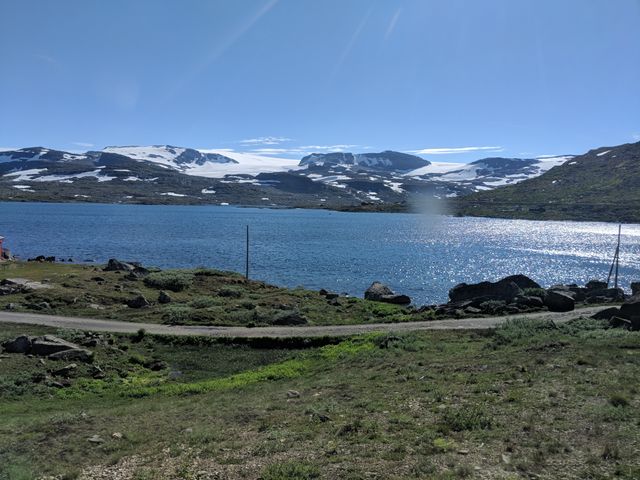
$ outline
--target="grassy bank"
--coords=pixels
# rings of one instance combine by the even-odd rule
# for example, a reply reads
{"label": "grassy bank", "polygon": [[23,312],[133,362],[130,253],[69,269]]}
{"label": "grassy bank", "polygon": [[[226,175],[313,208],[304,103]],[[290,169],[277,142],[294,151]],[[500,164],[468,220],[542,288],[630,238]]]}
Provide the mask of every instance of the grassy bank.
{"label": "grassy bank", "polygon": [[[370,335],[314,348],[263,348],[199,338],[179,339],[142,335],[104,337],[96,348],[93,365],[82,365],[63,388],[33,382],[34,375],[64,365],[12,353],[0,358],[0,478],[22,479],[50,475],[60,478],[194,479],[445,478],[636,478],[640,476],[637,372],[640,365],[640,334],[610,329],[595,320],[578,320],[565,325],[527,321],[510,323],[494,332],[433,332],[404,335]],[[4,339],[29,329],[28,334],[44,333],[48,329],[16,326],[1,332]],[[98,365],[105,375],[102,379],[87,378],[88,370]],[[77,341],[78,332],[58,332]]]}
{"label": "grassy bank", "polygon": [[[415,315],[399,306],[366,301],[351,297],[328,298],[316,291],[280,288],[257,281],[247,281],[239,274],[208,269],[176,270],[155,272],[143,278],[130,277],[119,271],[103,271],[102,266],[28,262],[0,262],[0,280],[8,278],[22,278],[42,282],[42,288],[24,294],[0,296],[0,309],[10,308],[14,311],[114,319],[124,321],[186,325],[219,325],[257,327],[262,326],[296,324],[326,325],[419,320],[432,318],[429,313]],[[144,308],[132,308],[126,303],[142,295],[150,304]],[[167,304],[159,302],[160,291],[167,293],[170,300]]]}

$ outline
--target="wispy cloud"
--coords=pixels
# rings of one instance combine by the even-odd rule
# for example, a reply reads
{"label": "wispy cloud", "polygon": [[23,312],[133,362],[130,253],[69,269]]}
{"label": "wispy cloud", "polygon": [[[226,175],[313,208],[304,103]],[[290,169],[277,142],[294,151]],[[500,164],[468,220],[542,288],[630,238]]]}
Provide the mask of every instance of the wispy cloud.
{"label": "wispy cloud", "polygon": [[72,144],[77,146],[89,148],[96,146],[92,143],[82,142],[72,142]]}
{"label": "wispy cloud", "polygon": [[271,147],[255,148],[250,150],[253,154],[272,156],[305,156],[314,153],[345,152],[359,147],[362,148],[361,146],[348,144],[337,144],[335,145],[311,145],[287,147],[279,147],[275,148]]}
{"label": "wispy cloud", "polygon": [[632,134],[632,138],[636,141],[640,141],[640,132],[636,133],[634,133]]}
{"label": "wispy cloud", "polygon": [[55,58],[49,55],[43,54],[34,54],[33,57],[34,58],[41,62],[48,64],[52,66],[58,66],[60,65],[59,61]]}
{"label": "wispy cloud", "polygon": [[356,148],[361,147],[360,145],[350,144],[339,144],[335,145],[310,145],[299,147],[307,151],[322,152],[342,152],[347,150]]}
{"label": "wispy cloud", "polygon": [[398,20],[402,12],[402,8],[399,8],[394,14],[391,19],[386,31],[384,38],[385,42],[390,37],[395,29]]}
{"label": "wispy cloud", "polygon": [[417,150],[412,150],[408,153],[430,155],[462,154],[483,151],[488,151],[499,152],[504,150],[504,148],[500,146],[472,146],[468,147],[450,147],[432,148],[428,148]]}
{"label": "wispy cloud", "polygon": [[265,137],[260,137],[242,140],[238,143],[245,145],[277,145],[283,143],[292,141],[292,139],[286,137],[264,136]]}

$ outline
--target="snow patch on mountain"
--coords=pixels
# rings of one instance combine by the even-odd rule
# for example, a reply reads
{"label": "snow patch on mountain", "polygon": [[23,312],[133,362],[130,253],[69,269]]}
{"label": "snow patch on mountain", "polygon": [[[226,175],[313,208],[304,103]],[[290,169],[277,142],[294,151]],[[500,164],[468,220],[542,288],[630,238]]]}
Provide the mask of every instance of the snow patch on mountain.
{"label": "snow patch on mountain", "polygon": [[285,172],[299,169],[298,161],[290,159],[258,155],[230,150],[218,149],[200,149],[199,152],[210,154],[220,154],[233,160],[237,163],[213,164],[204,165],[190,169],[186,174],[214,178],[222,178],[226,175],[238,175],[245,174],[254,176],[263,173]]}

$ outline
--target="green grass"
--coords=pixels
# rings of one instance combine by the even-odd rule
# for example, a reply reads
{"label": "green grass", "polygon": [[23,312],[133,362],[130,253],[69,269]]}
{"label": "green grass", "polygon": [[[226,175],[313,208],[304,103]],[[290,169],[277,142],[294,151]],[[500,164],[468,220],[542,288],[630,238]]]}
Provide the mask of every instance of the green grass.
{"label": "green grass", "polygon": [[[101,266],[16,262],[0,263],[0,279],[18,277],[44,282],[50,288],[17,295],[0,296],[0,310],[12,303],[14,311],[113,319],[125,321],[187,325],[211,325],[256,327],[272,325],[280,319],[295,314],[302,316],[312,325],[330,325],[381,322],[398,322],[431,319],[434,315],[429,312],[416,314],[403,307],[341,296],[336,302],[329,301],[317,292],[301,289],[280,288],[257,281],[247,281],[239,274],[208,269],[176,270],[153,272],[143,279],[129,278],[124,272],[104,272]],[[126,302],[142,294],[152,305],[147,308],[129,308]],[[171,295],[171,303],[161,304],[158,299],[161,290]],[[45,301],[51,308],[43,311],[40,306]]]}
{"label": "green grass", "polygon": [[[603,478],[636,479],[640,470],[640,461],[635,453],[640,447],[640,392],[636,384],[640,362],[640,334],[606,328],[601,321],[577,320],[560,326],[542,322],[510,322],[494,332],[435,331],[410,334],[373,334],[323,346],[296,349],[294,343],[252,344],[195,337],[180,339],[148,335],[112,336],[113,344],[95,348],[96,361],[108,375],[104,380],[86,379],[83,372],[71,379],[72,386],[60,389],[18,380],[53,366],[19,354],[0,359],[0,381],[13,392],[0,391],[0,478],[33,478],[43,474],[71,478],[111,478],[123,470],[133,478],[353,478],[370,478],[372,471],[381,478],[399,479],[514,478]],[[0,338],[50,331],[41,327],[5,326]],[[154,372],[143,366],[151,359],[166,361],[168,368]],[[95,445],[86,440],[96,434],[105,442]],[[78,332],[57,332],[74,339]]]}

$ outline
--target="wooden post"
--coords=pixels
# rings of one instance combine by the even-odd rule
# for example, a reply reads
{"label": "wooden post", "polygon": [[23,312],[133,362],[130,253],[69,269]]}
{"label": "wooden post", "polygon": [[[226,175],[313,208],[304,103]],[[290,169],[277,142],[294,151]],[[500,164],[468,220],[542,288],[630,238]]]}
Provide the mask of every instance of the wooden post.
{"label": "wooden post", "polygon": [[616,261],[615,271],[615,275],[614,288],[618,289],[618,282],[619,260],[620,247],[621,239],[621,223],[619,226],[618,239],[616,251],[616,256],[615,263]]}
{"label": "wooden post", "polygon": [[615,267],[615,279],[614,277],[615,284],[615,288],[619,287],[618,286],[618,281],[619,259],[619,254],[621,238],[621,223],[619,227],[617,244],[612,262],[607,280],[607,287],[609,287],[611,277],[614,272]]}
{"label": "wooden post", "polygon": [[246,229],[246,248],[245,277],[247,281],[249,278],[249,227],[247,224]]}

